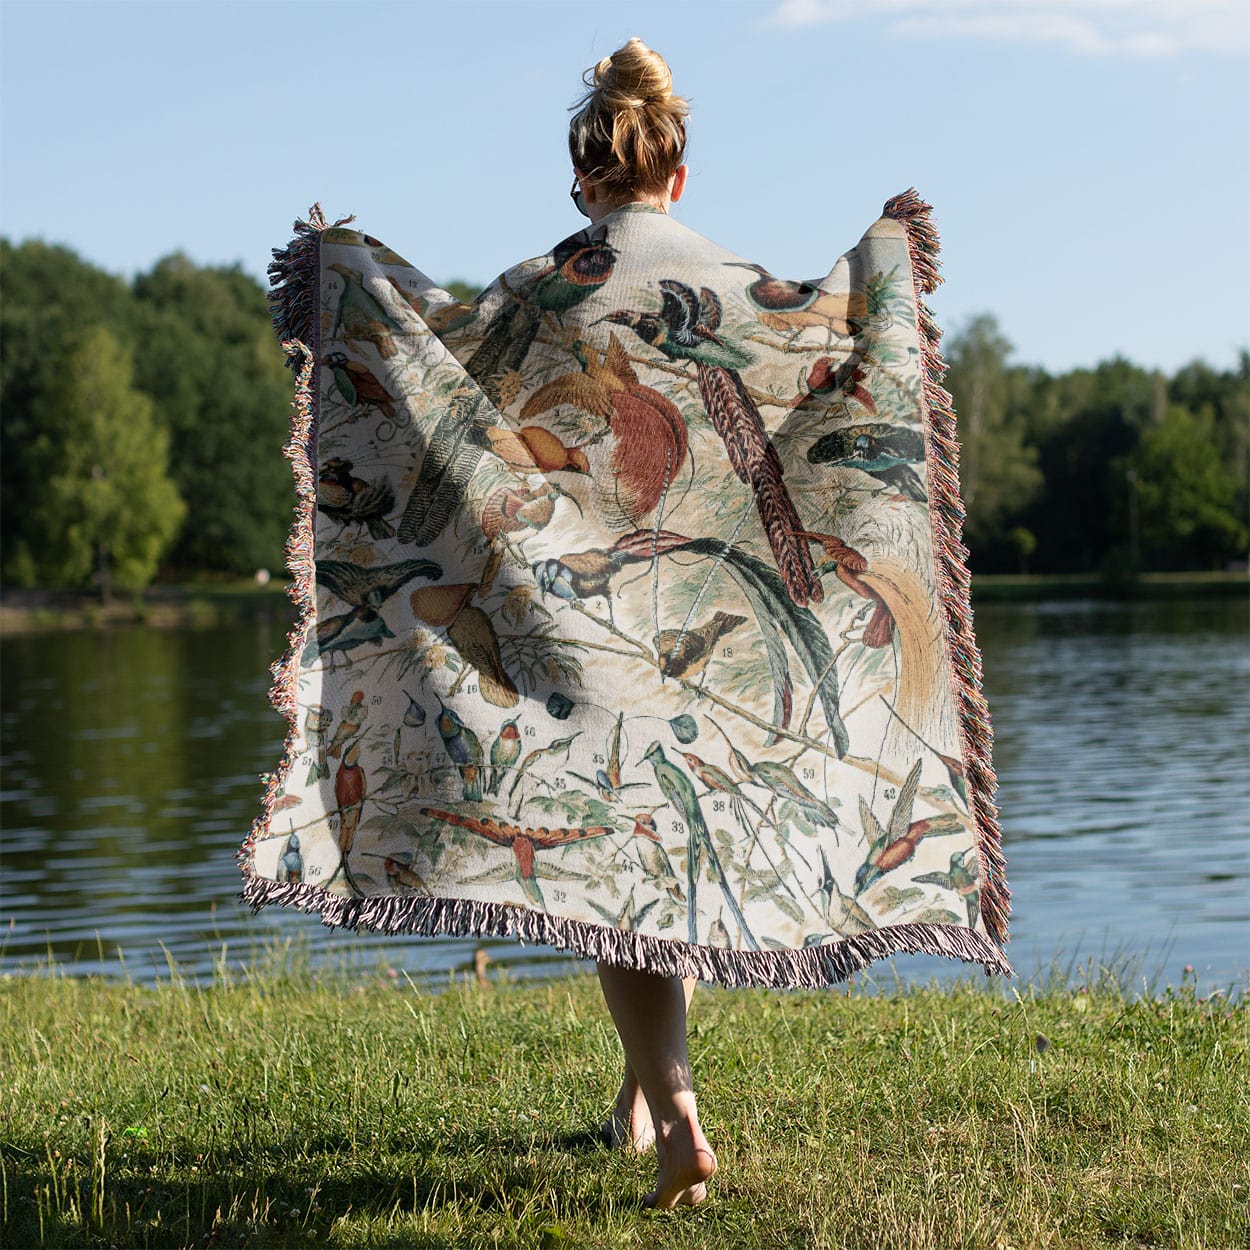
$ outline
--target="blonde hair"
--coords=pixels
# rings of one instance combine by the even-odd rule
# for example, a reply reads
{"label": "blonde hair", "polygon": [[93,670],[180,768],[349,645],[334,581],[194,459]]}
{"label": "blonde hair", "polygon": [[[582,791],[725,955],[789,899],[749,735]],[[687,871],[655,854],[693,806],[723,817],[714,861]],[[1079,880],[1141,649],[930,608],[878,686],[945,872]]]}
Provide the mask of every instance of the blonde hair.
{"label": "blonde hair", "polygon": [[588,90],[573,108],[578,109],[569,126],[569,150],[575,167],[613,192],[639,192],[649,194],[665,191],[670,178],[683,161],[686,143],[687,100],[672,93],[672,75],[665,60],[636,37],[582,75]]}

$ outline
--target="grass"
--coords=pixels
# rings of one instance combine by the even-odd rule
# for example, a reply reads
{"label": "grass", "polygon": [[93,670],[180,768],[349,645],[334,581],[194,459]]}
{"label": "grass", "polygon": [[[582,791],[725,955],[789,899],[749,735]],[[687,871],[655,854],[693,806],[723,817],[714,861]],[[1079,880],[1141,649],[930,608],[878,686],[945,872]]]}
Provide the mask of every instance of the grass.
{"label": "grass", "polygon": [[707,1206],[662,1215],[638,1209],[654,1165],[587,1142],[619,1078],[615,1038],[592,979],[454,987],[432,995],[391,977],[276,970],[196,988],[176,979],[153,990],[111,981],[35,976],[0,981],[0,1185],[6,1246],[215,1247],[828,1247],[1238,1247],[1250,1241],[1250,1077],[1247,999],[1199,998],[1191,984],[1134,1000],[1110,980],[1091,986],[1026,987],[1012,998],[982,984],[876,994],[861,988],[822,994],[699,990],[691,1012],[691,1047],[705,1125],[722,1163]]}

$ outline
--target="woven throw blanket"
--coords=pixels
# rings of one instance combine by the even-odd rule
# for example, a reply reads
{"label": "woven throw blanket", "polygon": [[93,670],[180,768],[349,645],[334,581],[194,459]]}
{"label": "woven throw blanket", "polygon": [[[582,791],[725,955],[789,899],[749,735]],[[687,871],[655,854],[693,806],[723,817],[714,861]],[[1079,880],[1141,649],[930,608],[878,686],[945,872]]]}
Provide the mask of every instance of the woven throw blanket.
{"label": "woven throw blanket", "polygon": [[996,820],[990,734],[969,607],[953,413],[939,382],[938,332],[920,298],[938,282],[929,207],[908,191],[819,282],[781,281],[645,204],[630,205],[504,273],[471,304],[460,303],[379,240],[312,213],[271,267],[275,322],[299,377],[291,443],[299,505],[288,553],[300,618],[275,673],[274,701],[290,720],[286,750],[241,855],[247,901],[316,910],[327,924],[399,933],[509,935],[627,966],[739,985],[820,986],[892,952],[925,952],[975,961],[1003,974],[1008,902]]}

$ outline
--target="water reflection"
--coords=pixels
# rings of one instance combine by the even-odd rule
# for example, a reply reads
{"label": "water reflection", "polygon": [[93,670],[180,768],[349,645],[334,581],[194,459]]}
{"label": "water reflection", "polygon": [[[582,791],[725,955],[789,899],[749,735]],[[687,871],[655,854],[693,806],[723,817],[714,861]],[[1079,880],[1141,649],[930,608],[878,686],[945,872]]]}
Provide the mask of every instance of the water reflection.
{"label": "water reflection", "polygon": [[[267,939],[298,933],[320,961],[349,952],[434,976],[470,964],[475,941],[389,939],[329,932],[309,917],[273,908],[254,918],[237,903],[236,848],[257,807],[260,772],[275,765],[282,746],[282,722],[265,704],[269,663],[283,644],[283,626],[276,621],[202,630],[124,630],[11,637],[0,653],[0,748],[4,849],[0,909],[8,929],[0,966],[10,970],[48,954],[83,971],[117,971],[119,951],[136,980],[167,975],[169,959],[192,975],[209,976],[216,960],[247,961]],[[1147,968],[1175,981],[1186,962],[1205,970],[1208,980],[1228,984],[1250,967],[1250,846],[1247,837],[1250,718],[1245,600],[984,605],[976,614],[997,738],[996,754],[1015,908],[1011,956],[1025,975],[1056,956],[1128,950],[1144,956]],[[506,941],[487,943],[495,959],[521,975],[571,966],[565,957]],[[907,977],[948,973],[944,960],[900,959],[894,964]]]}

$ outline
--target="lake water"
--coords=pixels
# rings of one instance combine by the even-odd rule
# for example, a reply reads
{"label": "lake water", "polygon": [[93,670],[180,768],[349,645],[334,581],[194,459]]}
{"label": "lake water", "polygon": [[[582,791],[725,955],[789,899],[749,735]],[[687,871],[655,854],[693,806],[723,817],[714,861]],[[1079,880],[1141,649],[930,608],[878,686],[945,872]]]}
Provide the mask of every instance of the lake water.
{"label": "lake water", "polygon": [[[272,907],[254,918],[239,902],[235,852],[258,807],[260,773],[277,764],[284,727],[267,703],[268,665],[283,645],[284,626],[277,621],[203,630],[136,629],[16,636],[0,644],[0,822],[0,971],[14,972],[51,959],[72,971],[126,974],[140,982],[168,977],[171,965],[203,980],[221,963],[246,965],[261,949],[294,936],[316,962],[332,958],[438,979],[469,965],[479,944],[516,975],[546,974],[573,966],[566,956],[505,941],[394,939],[331,932],[304,914]],[[996,759],[1014,910],[1009,956],[1024,977],[1094,960],[1129,961],[1147,981],[1177,983],[1188,964],[1207,988],[1245,987],[1250,961],[1250,657],[1246,600],[983,604],[976,616],[997,740]],[[913,957],[892,962],[905,980],[950,974],[963,966]]]}

